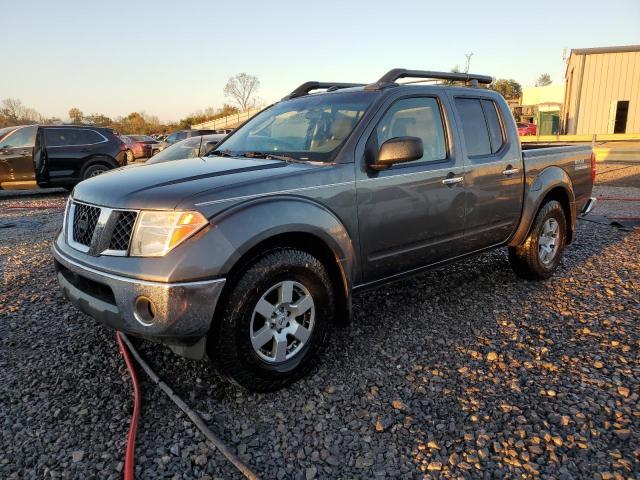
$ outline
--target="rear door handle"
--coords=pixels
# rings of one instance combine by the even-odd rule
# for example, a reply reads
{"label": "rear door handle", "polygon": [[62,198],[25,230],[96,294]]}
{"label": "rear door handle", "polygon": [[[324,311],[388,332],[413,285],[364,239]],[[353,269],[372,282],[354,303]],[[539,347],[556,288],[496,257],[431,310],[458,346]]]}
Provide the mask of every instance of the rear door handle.
{"label": "rear door handle", "polygon": [[508,176],[515,174],[519,172],[519,169],[517,168],[511,168],[509,167],[503,171],[503,175]]}
{"label": "rear door handle", "polygon": [[451,178],[446,178],[442,180],[442,183],[446,185],[454,185],[463,181],[463,177],[449,177]]}

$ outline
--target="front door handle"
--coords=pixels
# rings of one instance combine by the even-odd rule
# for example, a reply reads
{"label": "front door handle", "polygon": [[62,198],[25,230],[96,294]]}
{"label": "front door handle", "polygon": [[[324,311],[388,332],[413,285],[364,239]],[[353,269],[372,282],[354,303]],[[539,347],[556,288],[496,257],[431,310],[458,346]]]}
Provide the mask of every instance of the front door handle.
{"label": "front door handle", "polygon": [[508,176],[513,175],[519,172],[519,169],[517,168],[512,168],[512,166],[510,164],[502,173],[504,174],[502,175]]}
{"label": "front door handle", "polygon": [[463,181],[463,177],[450,177],[442,180],[442,183],[445,185],[454,185]]}

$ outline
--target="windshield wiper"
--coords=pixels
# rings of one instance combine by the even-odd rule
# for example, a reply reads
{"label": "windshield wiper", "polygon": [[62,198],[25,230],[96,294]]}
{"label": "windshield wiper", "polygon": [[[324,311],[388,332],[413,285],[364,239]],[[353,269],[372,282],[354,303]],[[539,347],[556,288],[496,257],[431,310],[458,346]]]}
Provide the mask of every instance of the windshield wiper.
{"label": "windshield wiper", "polygon": [[250,151],[244,152],[241,156],[248,158],[256,158],[273,159],[278,160],[295,163],[307,163],[306,161],[297,159],[287,156],[274,154],[269,152],[261,152]]}
{"label": "windshield wiper", "polygon": [[233,155],[228,151],[218,150],[214,150],[210,152],[205,156],[215,156],[228,157],[232,157],[235,155]]}

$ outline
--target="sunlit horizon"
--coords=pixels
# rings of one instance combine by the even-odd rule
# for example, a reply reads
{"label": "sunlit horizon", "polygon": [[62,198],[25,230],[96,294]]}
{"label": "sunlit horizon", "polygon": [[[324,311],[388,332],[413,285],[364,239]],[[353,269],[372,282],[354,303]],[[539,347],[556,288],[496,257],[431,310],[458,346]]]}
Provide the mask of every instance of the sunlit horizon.
{"label": "sunlit horizon", "polygon": [[539,74],[549,73],[554,83],[564,83],[563,51],[575,48],[640,44],[640,4],[635,0],[614,1],[616,8],[599,9],[597,15],[581,1],[558,2],[540,1],[533,5],[498,0],[490,5],[474,2],[429,5],[411,0],[398,9],[387,2],[326,2],[314,9],[301,9],[299,2],[251,2],[219,5],[207,2],[107,2],[8,2],[2,7],[3,19],[0,41],[3,46],[3,73],[0,77],[0,100],[13,97],[45,116],[67,120],[70,108],[77,108],[86,114],[103,114],[115,119],[136,112],[157,116],[162,122],[176,121],[206,107],[218,108],[234,102],[223,94],[224,85],[231,76],[243,72],[257,76],[261,84],[257,95],[264,104],[275,101],[306,80],[373,82],[390,68],[399,67],[447,71],[456,66],[465,67],[465,55],[471,53],[470,71],[518,81],[523,86],[533,85]]}

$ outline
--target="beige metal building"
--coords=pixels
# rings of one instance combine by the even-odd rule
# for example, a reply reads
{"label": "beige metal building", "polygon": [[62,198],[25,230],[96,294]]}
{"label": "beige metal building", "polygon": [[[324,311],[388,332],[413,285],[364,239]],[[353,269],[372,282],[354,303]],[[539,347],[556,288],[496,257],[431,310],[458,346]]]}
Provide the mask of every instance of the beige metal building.
{"label": "beige metal building", "polygon": [[636,133],[640,133],[640,45],[579,49],[572,50],[568,59],[565,77],[565,93],[563,109],[563,133],[569,134]]}

